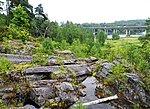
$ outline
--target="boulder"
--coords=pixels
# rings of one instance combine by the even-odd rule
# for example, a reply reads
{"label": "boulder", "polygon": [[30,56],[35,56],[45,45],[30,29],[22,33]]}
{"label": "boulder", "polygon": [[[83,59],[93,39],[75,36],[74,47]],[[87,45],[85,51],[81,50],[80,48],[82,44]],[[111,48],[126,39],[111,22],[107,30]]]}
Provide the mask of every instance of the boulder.
{"label": "boulder", "polygon": [[[141,84],[142,80],[137,73],[126,73],[125,80],[124,82],[122,81],[115,80],[113,84],[109,85],[108,84],[105,88],[103,87],[104,88],[100,87],[96,89],[100,92],[103,91],[104,94],[105,92],[105,94],[110,96],[111,95],[118,94],[119,99],[117,100],[119,101],[114,101],[115,103],[116,104],[127,109],[133,108],[135,106],[132,104],[139,104],[140,107],[138,108],[148,108],[150,107],[150,103],[148,99],[150,97],[147,97],[146,92],[142,86]],[[110,92],[112,93],[107,93]]]}
{"label": "boulder", "polygon": [[98,61],[98,58],[90,56],[92,57],[89,58],[91,62],[95,62]]}
{"label": "boulder", "polygon": [[62,83],[56,80],[40,80],[42,81],[37,81],[32,84],[31,85],[32,90],[31,90],[29,95],[29,99],[33,101],[40,106],[43,106],[45,102],[50,102],[55,101],[56,103],[56,99],[57,97],[57,102],[64,102],[68,104],[71,104],[77,101],[78,99],[79,93],[78,95],[79,91],[78,87],[68,82],[62,82]]}
{"label": "boulder", "polygon": [[81,64],[85,63],[83,64],[91,64],[92,62],[92,64],[98,61],[99,59],[95,57],[92,57],[92,56],[88,58],[79,58],[77,59],[77,63]]}
{"label": "boulder", "polygon": [[74,59],[65,59],[67,60],[63,60],[62,63],[63,65],[67,65],[76,64],[76,60]]}
{"label": "boulder", "polygon": [[58,63],[57,59],[48,59],[48,65],[53,66],[54,65],[58,65]]}
{"label": "boulder", "polygon": [[78,96],[78,90],[76,90],[76,87],[72,85],[73,84],[66,82],[64,82],[55,86],[57,90],[56,93],[57,96],[61,98],[60,99],[63,101],[66,101],[70,103],[73,103],[77,101],[78,99],[77,94]]}
{"label": "boulder", "polygon": [[58,70],[59,68],[59,66],[36,66],[34,67],[33,67],[25,69],[25,73],[28,75],[31,75],[36,74],[34,75],[46,74],[51,73]]}
{"label": "boulder", "polygon": [[69,50],[59,51],[60,50],[56,51],[58,56],[61,57],[62,57],[66,59],[73,59],[74,55],[73,57],[73,53]]}
{"label": "boulder", "polygon": [[58,51],[59,54],[71,54],[73,53],[69,50],[66,50],[62,51]]}
{"label": "boulder", "polygon": [[8,54],[0,53],[0,57],[4,57],[9,60],[13,63],[15,64],[24,63],[30,62],[32,60],[32,56],[26,55],[20,55]]}
{"label": "boulder", "polygon": [[85,64],[74,64],[72,65],[55,66],[38,66],[30,68],[25,69],[26,76],[27,75],[36,75],[32,77],[34,78],[38,78],[43,79],[41,78],[43,75],[43,78],[47,78],[47,79],[49,78],[50,80],[51,76],[52,75],[56,77],[54,78],[64,78],[62,79],[68,78],[73,76],[78,77],[87,76],[91,71],[89,67]]}
{"label": "boulder", "polygon": [[128,89],[127,90],[127,91],[124,92],[126,98],[136,103],[140,103],[141,102],[146,103],[146,96],[145,91],[142,86],[141,87],[140,81],[142,81],[140,77],[139,78],[138,74],[134,74],[130,73],[132,74],[128,74],[126,78],[126,82],[130,85],[125,87]]}
{"label": "boulder", "polygon": [[67,65],[76,64],[76,60],[74,59],[66,59],[62,60],[56,59],[48,59],[48,65],[52,66],[57,65]]}
{"label": "boulder", "polygon": [[34,82],[30,85],[31,89],[31,90],[28,95],[28,99],[29,99],[39,106],[43,106],[43,105],[45,102],[45,100],[53,98],[53,95],[54,91],[53,93],[54,88],[53,84],[57,81],[53,80],[40,80],[35,82]]}
{"label": "boulder", "polygon": [[96,77],[104,77],[105,78],[108,74],[110,71],[110,70],[114,64],[112,63],[111,63],[106,62],[102,63],[99,70],[96,75]]}
{"label": "boulder", "polygon": [[32,105],[26,104],[28,105],[26,105],[22,107],[16,108],[17,109],[37,109]]}
{"label": "boulder", "polygon": [[65,82],[61,83],[60,85],[56,85],[57,90],[66,91],[73,91],[74,89],[71,83]]}
{"label": "boulder", "polygon": [[75,73],[76,75],[76,77],[85,76],[83,75],[88,75],[91,71],[89,67],[85,64],[80,64],[82,65],[78,64],[74,64],[76,65],[65,65],[66,68],[70,71]]}

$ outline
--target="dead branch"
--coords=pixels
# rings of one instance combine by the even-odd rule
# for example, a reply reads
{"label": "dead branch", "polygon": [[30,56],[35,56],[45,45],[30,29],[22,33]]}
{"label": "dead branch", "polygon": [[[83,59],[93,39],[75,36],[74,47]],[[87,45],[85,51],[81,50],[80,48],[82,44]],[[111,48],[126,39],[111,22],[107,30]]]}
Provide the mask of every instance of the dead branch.
{"label": "dead branch", "polygon": [[117,99],[118,99],[118,96],[116,95],[112,96],[109,97],[100,99],[89,102],[85,103],[83,103],[83,105],[88,106],[88,105],[97,104],[103,102],[112,100]]}

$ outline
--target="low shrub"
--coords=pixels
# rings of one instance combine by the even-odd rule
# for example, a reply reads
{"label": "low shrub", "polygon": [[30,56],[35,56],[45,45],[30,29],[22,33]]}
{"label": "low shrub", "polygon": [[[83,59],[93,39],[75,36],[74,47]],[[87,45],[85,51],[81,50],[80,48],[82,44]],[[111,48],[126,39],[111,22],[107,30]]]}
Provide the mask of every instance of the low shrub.
{"label": "low shrub", "polygon": [[33,58],[31,62],[33,63],[31,64],[34,64],[43,65],[43,66],[48,64],[47,58],[48,57],[43,54],[36,54]]}
{"label": "low shrub", "polygon": [[13,67],[12,63],[8,60],[6,58],[2,57],[1,59],[0,57],[0,72],[5,72],[13,69]]}

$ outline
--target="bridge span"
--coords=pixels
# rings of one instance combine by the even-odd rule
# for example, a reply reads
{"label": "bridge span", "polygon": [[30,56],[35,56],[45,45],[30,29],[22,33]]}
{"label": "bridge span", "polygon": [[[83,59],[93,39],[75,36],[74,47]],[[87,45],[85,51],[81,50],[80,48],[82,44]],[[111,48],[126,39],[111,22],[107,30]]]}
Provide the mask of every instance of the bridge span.
{"label": "bridge span", "polygon": [[109,34],[108,33],[109,30],[113,30],[113,32],[116,32],[116,30],[126,30],[126,36],[130,36],[130,30],[145,30],[145,34],[146,32],[146,30],[147,26],[120,26],[106,27],[107,26],[103,27],[98,27],[95,26],[91,27],[84,27],[82,28],[88,29],[92,29],[92,30],[95,35],[98,31],[99,30],[104,30],[105,34]]}

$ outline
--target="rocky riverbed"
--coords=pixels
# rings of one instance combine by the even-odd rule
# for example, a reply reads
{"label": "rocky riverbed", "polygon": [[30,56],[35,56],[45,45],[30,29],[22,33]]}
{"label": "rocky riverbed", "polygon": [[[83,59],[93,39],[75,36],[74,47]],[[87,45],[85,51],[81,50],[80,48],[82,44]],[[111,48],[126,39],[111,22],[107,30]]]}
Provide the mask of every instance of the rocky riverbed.
{"label": "rocky riverbed", "polygon": [[[71,57],[62,59],[59,63],[56,57],[60,57],[63,55],[52,56],[48,56],[47,65],[43,66],[37,65],[21,69],[22,70],[14,70],[5,73],[1,73],[1,77],[0,82],[1,82],[0,97],[3,101],[3,104],[10,106],[14,105],[16,108],[21,109],[47,108],[56,109],[66,109],[70,107],[79,100],[84,103],[117,94],[119,98],[116,100],[108,101],[104,103],[87,106],[87,109],[131,109],[135,108],[143,109],[150,108],[150,92],[144,89],[141,84],[142,80],[138,74],[138,73],[130,71],[130,66],[126,65],[126,71],[122,73],[124,74],[124,78],[122,81],[119,79],[110,79],[112,73],[111,68],[121,63],[121,59],[111,62],[93,57],[91,57],[84,59],[74,59],[72,56],[71,51],[70,53]],[[28,63],[32,61],[32,56],[17,55],[9,54],[0,54],[1,58],[3,56],[15,64],[24,63]],[[68,50],[60,53],[63,54],[69,54]],[[24,106],[19,106],[18,104],[22,104]]]}

